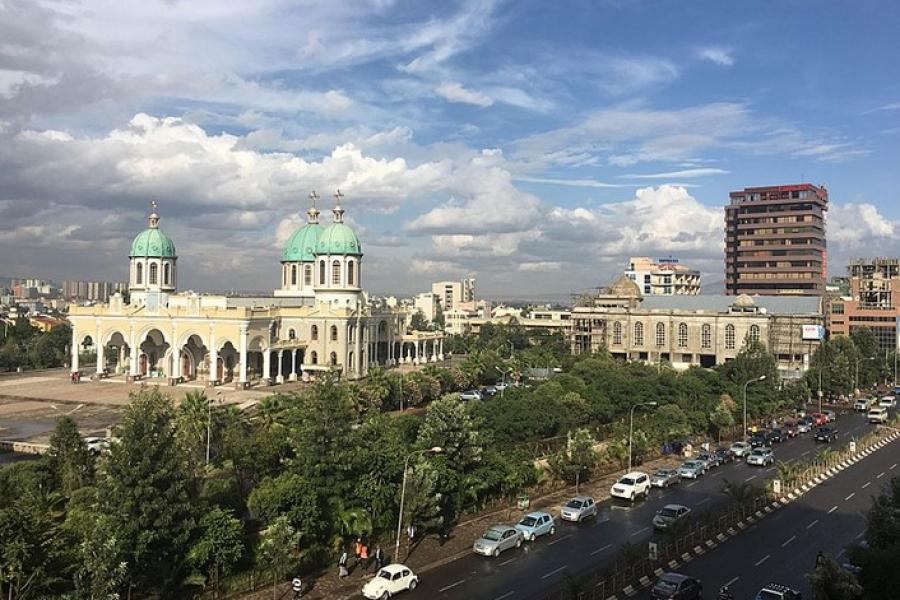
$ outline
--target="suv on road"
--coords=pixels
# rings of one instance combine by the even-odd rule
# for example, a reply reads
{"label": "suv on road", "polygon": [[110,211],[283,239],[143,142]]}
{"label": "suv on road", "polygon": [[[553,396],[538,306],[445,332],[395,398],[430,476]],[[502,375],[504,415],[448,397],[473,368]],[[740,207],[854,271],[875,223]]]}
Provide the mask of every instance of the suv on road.
{"label": "suv on road", "polygon": [[888,409],[896,407],[896,397],[892,395],[888,395],[881,398],[879,402],[879,406],[884,408],[888,408]]}
{"label": "suv on road", "polygon": [[747,457],[746,461],[748,465],[767,466],[774,462],[774,455],[771,449],[767,447],[757,447]]}
{"label": "suv on road", "polygon": [[755,600],[802,600],[801,593],[785,585],[774,583],[770,583],[763,587],[755,596]]}
{"label": "suv on road", "polygon": [[770,445],[770,440],[768,431],[763,430],[759,430],[751,435],[750,439],[750,443],[753,448],[761,447],[765,447]]}
{"label": "suv on road", "polygon": [[703,589],[701,581],[679,573],[669,572],[662,575],[651,590],[651,597],[655,600],[702,600],[703,596]]}
{"label": "suv on road", "polygon": [[872,398],[863,397],[857,400],[854,404],[854,410],[858,412],[866,412],[874,402]]}
{"label": "suv on road", "polygon": [[837,440],[837,431],[832,427],[824,426],[826,427],[821,427],[816,430],[814,440],[817,442],[821,442],[828,443]]}
{"label": "suv on road", "polygon": [[887,409],[879,406],[880,407],[873,407],[868,411],[867,415],[867,419],[869,423],[878,424],[883,424],[887,422],[888,418],[888,413]]}
{"label": "suv on road", "polygon": [[459,398],[462,400],[467,401],[471,400],[475,401],[482,400],[482,393],[478,390],[467,390],[459,393]]}
{"label": "suv on road", "polygon": [[752,449],[751,445],[747,442],[738,441],[733,443],[730,448],[731,452],[733,452],[736,457],[740,458],[744,458]]}
{"label": "suv on road", "polygon": [[641,472],[630,472],[625,475],[616,482],[610,489],[610,495],[614,497],[622,498],[634,501],[639,495],[647,496],[651,487],[649,474]]}

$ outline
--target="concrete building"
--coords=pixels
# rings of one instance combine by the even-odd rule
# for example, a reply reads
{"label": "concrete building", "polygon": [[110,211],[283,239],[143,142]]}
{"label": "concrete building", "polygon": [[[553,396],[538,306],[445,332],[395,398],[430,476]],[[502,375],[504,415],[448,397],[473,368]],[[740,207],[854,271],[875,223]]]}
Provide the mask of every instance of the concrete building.
{"label": "concrete building", "polygon": [[437,282],[432,284],[432,293],[437,296],[442,310],[445,311],[460,308],[463,303],[475,303],[475,278],[468,278],[461,281],[447,281]]}
{"label": "concrete building", "polygon": [[430,292],[423,292],[415,296],[413,300],[413,312],[421,311],[428,322],[430,323],[434,321],[440,309],[438,296]]}
{"label": "concrete building", "polygon": [[859,259],[848,265],[848,276],[849,290],[846,296],[833,296],[827,304],[828,329],[830,335],[850,335],[856,328],[867,327],[872,331],[882,349],[897,349],[897,322],[900,317],[900,258],[875,258],[873,259]]}
{"label": "concrete building", "polygon": [[822,295],[825,290],[827,266],[826,261],[827,254],[824,216],[828,206],[827,189],[809,184],[779,186],[748,188],[730,194],[730,204],[725,207],[726,236],[725,277],[725,291],[727,295],[751,294],[768,295]]}
{"label": "concrete building", "polygon": [[637,284],[643,295],[698,295],[700,291],[700,272],[689,268],[672,257],[654,260],[648,257],[631,257],[629,261],[629,268],[625,271],[625,275]]}
{"label": "concrete building", "polygon": [[746,340],[761,340],[776,357],[781,374],[786,378],[799,378],[808,367],[810,357],[820,343],[824,329],[820,298],[813,297],[763,297],[710,295],[688,296],[642,296],[634,289],[626,304],[617,305],[575,306],[571,316],[571,346],[573,354],[581,354],[606,349],[612,356],[625,360],[638,360],[652,363],[667,362],[677,369],[685,369],[691,366],[712,367],[735,358]]}

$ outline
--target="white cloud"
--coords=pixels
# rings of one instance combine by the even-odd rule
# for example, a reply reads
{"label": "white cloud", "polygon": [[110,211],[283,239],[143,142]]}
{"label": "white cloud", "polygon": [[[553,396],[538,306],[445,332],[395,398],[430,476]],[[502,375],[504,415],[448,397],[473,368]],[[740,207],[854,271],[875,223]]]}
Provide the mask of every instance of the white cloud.
{"label": "white cloud", "polygon": [[718,65],[728,67],[733,66],[735,62],[732,54],[732,50],[726,48],[715,46],[709,46],[707,47],[701,48],[696,52],[700,58],[714,63]]}
{"label": "white cloud", "polygon": [[882,215],[873,204],[864,203],[831,204],[827,213],[827,230],[826,234],[829,242],[835,242],[847,248],[871,247],[870,245],[877,242],[892,238],[897,230],[897,224],[890,221]]}
{"label": "white cloud", "polygon": [[599,188],[614,188],[625,187],[625,184],[615,184],[607,183],[591,179],[565,179],[518,176],[514,179],[518,181],[574,187]]}
{"label": "white cloud", "polygon": [[457,82],[445,82],[438,86],[436,90],[439,95],[450,102],[469,104],[481,107],[488,107],[492,105],[494,101],[491,97],[473,90],[467,89]]}
{"label": "white cloud", "polygon": [[662,179],[685,178],[704,177],[714,175],[730,173],[726,170],[717,168],[694,168],[690,169],[649,174],[635,174],[621,175],[622,178],[647,179]]}
{"label": "white cloud", "polygon": [[519,264],[518,269],[516,270],[523,272],[550,272],[558,270],[562,266],[560,262],[552,261],[537,261],[535,262],[526,262]]}

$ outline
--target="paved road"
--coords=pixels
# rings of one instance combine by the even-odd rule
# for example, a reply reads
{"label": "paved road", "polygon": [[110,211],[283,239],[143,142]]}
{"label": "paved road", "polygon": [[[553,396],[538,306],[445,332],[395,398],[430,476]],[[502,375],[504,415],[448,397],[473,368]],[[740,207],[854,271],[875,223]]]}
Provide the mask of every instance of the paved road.
{"label": "paved road", "polygon": [[[657,535],[650,525],[653,515],[664,505],[670,503],[684,504],[698,513],[726,503],[728,499],[721,491],[725,479],[740,482],[760,483],[774,475],[775,468],[750,467],[741,462],[715,469],[695,482],[686,482],[666,490],[653,490],[647,500],[638,501],[633,507],[625,503],[608,501],[601,503],[601,515],[596,521],[580,524],[558,523],[556,535],[525,544],[520,550],[509,550],[496,559],[471,555],[424,573],[418,590],[404,595],[411,600],[441,598],[476,598],[490,600],[512,600],[529,598],[560,583],[566,573],[579,574],[589,568],[610,563],[622,544],[628,542],[643,546]],[[808,459],[819,448],[808,434],[776,446],[776,460]],[[839,417],[837,426],[841,445],[871,429],[863,414],[849,413]]]}
{"label": "paved road", "polygon": [[[715,550],[681,567],[679,571],[699,578],[704,584],[706,598],[713,598],[722,585],[729,585],[736,599],[751,598],[767,583],[774,582],[788,585],[802,592],[804,598],[812,598],[804,575],[813,568],[816,556],[819,551],[836,558],[840,562],[847,546],[859,541],[865,529],[865,511],[871,507],[871,500],[892,477],[900,476],[898,442],[895,441],[812,489],[808,493],[718,546]],[[650,598],[649,591],[643,591],[638,598]]]}

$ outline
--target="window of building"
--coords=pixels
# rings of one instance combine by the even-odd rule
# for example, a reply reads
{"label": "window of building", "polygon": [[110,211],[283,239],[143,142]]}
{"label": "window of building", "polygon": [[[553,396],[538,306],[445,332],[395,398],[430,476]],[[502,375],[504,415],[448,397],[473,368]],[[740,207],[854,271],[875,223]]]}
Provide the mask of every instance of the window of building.
{"label": "window of building", "polygon": [[296,285],[297,283],[297,266],[295,265],[291,265],[291,285]]}
{"label": "window of building", "polygon": [[312,325],[311,328],[311,340],[318,340],[318,326],[316,325]]}
{"label": "window of building", "polygon": [[711,326],[708,324],[703,324],[701,330],[701,347],[705,349],[711,348]]}
{"label": "window of building", "polygon": [[310,358],[311,364],[318,364],[318,360],[317,353],[318,352],[312,351],[310,355]]}
{"label": "window of building", "polygon": [[336,366],[337,364],[337,354],[333,351],[330,355],[330,365],[332,366]]}
{"label": "window of building", "polygon": [[348,285],[352,286],[355,285],[354,282],[355,275],[354,272],[355,268],[354,267],[354,261],[350,260],[347,265],[347,279]]}
{"label": "window of building", "polygon": [[324,285],[326,281],[326,271],[325,260],[320,261],[319,267],[319,275],[320,285]]}
{"label": "window of building", "polygon": [[170,264],[165,262],[163,271],[164,275],[164,284],[166,285],[170,285]]}
{"label": "window of building", "polygon": [[725,348],[731,350],[735,349],[735,329],[732,324],[728,324],[725,328]]}
{"label": "window of building", "polygon": [[149,269],[149,285],[153,285],[157,284],[158,276],[158,263],[151,263]]}
{"label": "window of building", "polygon": [[758,342],[760,338],[760,329],[758,325],[751,325],[749,332],[749,338],[751,342]]}
{"label": "window of building", "polygon": [[143,274],[143,264],[139,262],[136,266],[136,284],[140,285],[142,284]]}
{"label": "window of building", "polygon": [[665,346],[665,339],[666,335],[665,330],[665,325],[662,323],[658,323],[656,326],[656,346]]}
{"label": "window of building", "polygon": [[296,332],[292,327],[288,332],[288,338],[289,340],[293,340],[296,339]]}
{"label": "window of building", "polygon": [[310,265],[304,265],[304,286],[311,286],[312,273]]}
{"label": "window of building", "polygon": [[634,326],[634,344],[637,346],[642,346],[644,343],[644,328],[643,323],[637,322]]}
{"label": "window of building", "polygon": [[620,322],[616,321],[613,325],[613,345],[622,345],[622,326]]}
{"label": "window of building", "polygon": [[337,326],[333,325],[331,327],[331,341],[337,341],[338,339],[338,330]]}
{"label": "window of building", "polygon": [[680,323],[678,326],[678,346],[682,348],[687,347],[688,341],[688,327],[686,323]]}
{"label": "window of building", "polygon": [[332,264],[332,284],[336,286],[341,284],[341,266],[339,261],[335,260]]}
{"label": "window of building", "polygon": [[833,303],[831,306],[831,310],[832,314],[844,314],[844,304],[842,303]]}

